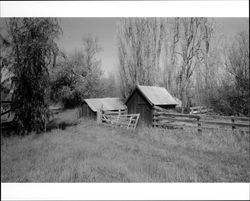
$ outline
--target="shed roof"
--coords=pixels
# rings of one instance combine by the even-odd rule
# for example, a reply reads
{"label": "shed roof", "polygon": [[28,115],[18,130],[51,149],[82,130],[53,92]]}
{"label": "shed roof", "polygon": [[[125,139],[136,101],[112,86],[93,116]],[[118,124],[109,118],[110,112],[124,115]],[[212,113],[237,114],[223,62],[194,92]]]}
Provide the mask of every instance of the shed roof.
{"label": "shed roof", "polygon": [[104,111],[113,110],[123,110],[127,108],[123,103],[120,98],[92,98],[90,99],[86,99],[84,100],[93,111],[96,112],[102,107],[102,108]]}
{"label": "shed roof", "polygon": [[[152,86],[147,86],[137,85],[137,87],[136,87],[145,97],[152,105],[177,105],[178,103],[174,98],[166,89],[162,87]],[[128,101],[129,97],[127,100]]]}

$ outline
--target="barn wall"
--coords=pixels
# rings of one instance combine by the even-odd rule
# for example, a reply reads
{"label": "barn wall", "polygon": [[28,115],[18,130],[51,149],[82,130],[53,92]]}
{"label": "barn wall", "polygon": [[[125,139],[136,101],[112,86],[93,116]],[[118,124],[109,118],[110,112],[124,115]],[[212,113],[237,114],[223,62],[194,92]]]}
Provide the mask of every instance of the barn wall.
{"label": "barn wall", "polygon": [[85,103],[83,103],[82,108],[82,116],[85,117],[87,116],[87,104]]}
{"label": "barn wall", "polygon": [[92,111],[91,109],[85,101],[82,106],[82,117],[87,117],[92,119],[96,119],[96,116],[97,118],[96,112]]}
{"label": "barn wall", "polygon": [[138,124],[140,126],[144,124],[145,125],[152,125],[152,107],[148,101],[146,99],[137,88],[133,93],[130,98],[127,102],[126,104],[128,108],[128,112],[129,114],[133,114],[140,113],[140,116]]}

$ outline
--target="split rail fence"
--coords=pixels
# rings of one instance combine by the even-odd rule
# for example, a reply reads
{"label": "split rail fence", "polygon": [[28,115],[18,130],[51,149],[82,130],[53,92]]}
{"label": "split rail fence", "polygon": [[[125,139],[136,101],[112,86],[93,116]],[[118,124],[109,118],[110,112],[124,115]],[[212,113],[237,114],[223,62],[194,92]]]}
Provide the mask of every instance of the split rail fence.
{"label": "split rail fence", "polygon": [[249,126],[250,120],[250,118],[246,117],[225,116],[213,115],[204,115],[206,114],[201,115],[187,114],[174,113],[170,113],[164,109],[157,107],[154,108],[153,117],[153,127],[168,128],[190,127],[197,128],[198,132],[202,132],[202,129],[230,129],[234,130],[236,129],[245,130],[249,132],[250,124]]}
{"label": "split rail fence", "polygon": [[134,130],[136,127],[137,126],[140,115],[141,114],[127,114],[127,111],[122,111],[120,110],[116,112],[117,111],[106,111],[100,110],[97,114],[97,122],[106,125],[110,125],[116,127],[121,127]]}

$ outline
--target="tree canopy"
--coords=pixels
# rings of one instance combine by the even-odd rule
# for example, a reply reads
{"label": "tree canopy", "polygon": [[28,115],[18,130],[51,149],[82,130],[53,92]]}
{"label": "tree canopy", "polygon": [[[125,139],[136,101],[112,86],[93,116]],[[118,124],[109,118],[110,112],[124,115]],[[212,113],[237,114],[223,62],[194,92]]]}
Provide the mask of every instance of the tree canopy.
{"label": "tree canopy", "polygon": [[53,70],[51,74],[51,99],[55,102],[62,102],[65,107],[74,107],[80,105],[85,98],[96,97],[100,94],[100,81],[102,73],[101,66],[101,61],[97,57],[97,55],[102,49],[97,39],[89,35],[83,39],[83,51],[76,50],[73,54],[61,59]]}
{"label": "tree canopy", "polygon": [[11,52],[10,56],[13,58],[13,62],[9,69],[13,74],[12,78],[13,90],[12,100],[14,103],[13,107],[15,108],[15,121],[18,122],[20,133],[24,133],[34,131],[38,133],[44,131],[46,128],[46,124],[49,118],[48,98],[49,76],[48,67],[53,61],[54,55],[58,50],[56,43],[53,41],[60,35],[61,30],[57,20],[50,18],[11,18],[8,22],[8,31],[11,42]]}

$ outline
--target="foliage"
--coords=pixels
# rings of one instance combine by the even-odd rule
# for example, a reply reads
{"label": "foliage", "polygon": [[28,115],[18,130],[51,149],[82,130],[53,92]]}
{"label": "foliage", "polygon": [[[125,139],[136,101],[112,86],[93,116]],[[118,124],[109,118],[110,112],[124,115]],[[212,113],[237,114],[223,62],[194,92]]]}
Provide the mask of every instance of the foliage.
{"label": "foliage", "polygon": [[118,28],[117,36],[118,40],[118,49],[119,69],[121,81],[121,89],[123,98],[125,98],[130,94],[134,87],[136,83],[144,85],[153,85],[158,82],[157,77],[158,77],[159,69],[160,54],[161,52],[164,32],[163,21],[155,18],[127,18],[119,21]]}
{"label": "foliage", "polygon": [[10,42],[8,36],[3,36],[5,35],[0,34],[0,47],[1,45],[0,52],[0,60],[1,78],[1,100],[8,100],[10,99],[11,89],[12,89],[11,82],[12,73],[10,72],[9,67],[10,67],[12,58],[9,56],[10,52],[11,43]]}
{"label": "foliage", "polygon": [[49,117],[48,100],[48,71],[48,67],[52,62],[53,54],[58,50],[54,40],[60,33],[60,27],[56,19],[44,18],[13,18],[8,20],[8,31],[11,41],[11,56],[13,60],[10,70],[13,74],[12,83],[14,88],[12,99],[14,103],[13,107],[16,108],[14,120],[18,122],[20,133],[24,133],[34,131],[38,133],[44,131]]}
{"label": "foliage", "polygon": [[235,86],[238,91],[240,96],[245,96],[249,95],[249,33],[245,32],[240,32],[237,36],[234,43],[230,47],[227,52],[227,58],[226,63],[227,71],[230,73],[234,80]]}
{"label": "foliage", "polygon": [[[215,112],[221,113],[225,115],[250,115],[249,108],[249,67],[249,40],[247,32],[241,32],[236,35],[230,46],[224,47],[225,51],[224,53],[217,49],[210,52],[209,71],[204,71],[205,75],[200,75],[196,77],[201,80],[196,83],[196,87],[201,89],[198,91],[201,98],[201,102],[206,105],[213,108]],[[208,78],[207,84],[204,79],[206,75]]]}
{"label": "foliage", "polygon": [[99,95],[99,97],[120,97],[119,83],[118,82],[115,78],[115,75],[111,73],[110,73],[106,76],[102,76],[100,81],[101,83],[101,89]]}
{"label": "foliage", "polygon": [[51,99],[55,102],[61,101],[64,105],[64,107],[68,108],[80,105],[85,98],[95,97],[99,95],[100,91],[100,79],[102,72],[100,67],[101,61],[97,59],[97,55],[102,49],[99,44],[97,39],[90,36],[88,36],[83,40],[84,44],[83,52],[77,51],[73,54],[59,62],[56,67],[53,71],[51,75]]}
{"label": "foliage", "polygon": [[[217,92],[218,96],[214,98],[214,94],[208,94],[212,97],[209,99],[209,103],[213,106],[215,110],[219,110],[225,114],[232,115],[250,115],[250,106],[249,79],[249,34],[246,32],[242,32],[238,34],[233,42],[226,51],[226,70],[225,72],[226,76],[223,80],[222,84],[217,87]],[[213,99],[213,101],[210,100]]]}

